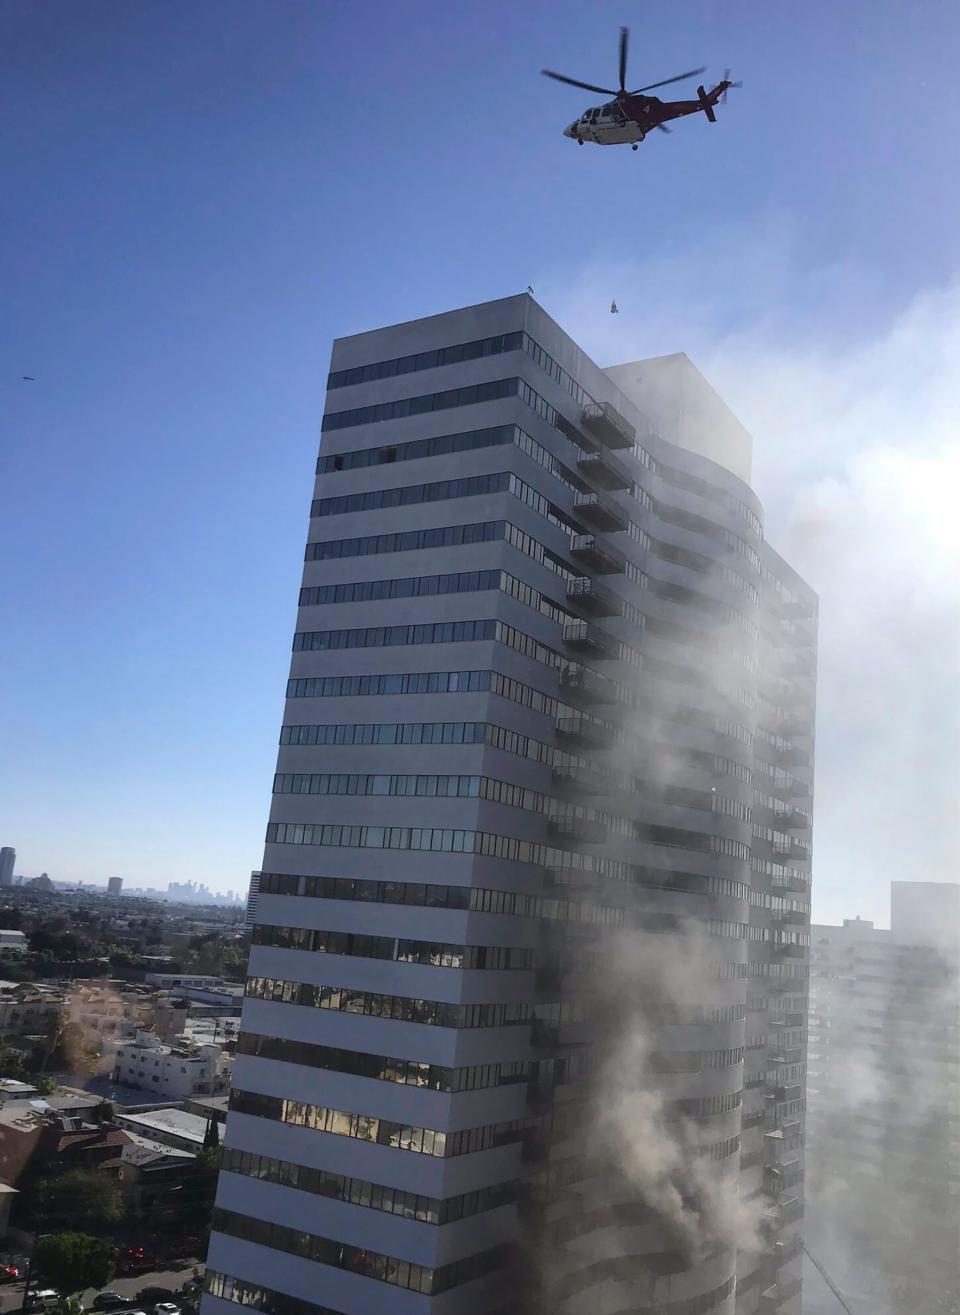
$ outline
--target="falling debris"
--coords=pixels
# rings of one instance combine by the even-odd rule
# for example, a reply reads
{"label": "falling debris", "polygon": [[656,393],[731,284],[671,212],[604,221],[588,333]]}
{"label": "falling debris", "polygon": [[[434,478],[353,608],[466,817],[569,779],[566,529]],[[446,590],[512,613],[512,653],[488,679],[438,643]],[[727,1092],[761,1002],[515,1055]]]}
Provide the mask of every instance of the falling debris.
{"label": "falling debris", "polygon": [[528,294],[533,294],[534,291],[531,285],[528,285],[527,290]]}
{"label": "falling debris", "polygon": [[22,380],[31,382],[35,381],[34,377],[30,376],[21,376]]}
{"label": "falling debris", "polygon": [[614,299],[611,303],[610,310],[611,314],[616,314],[620,312]]}

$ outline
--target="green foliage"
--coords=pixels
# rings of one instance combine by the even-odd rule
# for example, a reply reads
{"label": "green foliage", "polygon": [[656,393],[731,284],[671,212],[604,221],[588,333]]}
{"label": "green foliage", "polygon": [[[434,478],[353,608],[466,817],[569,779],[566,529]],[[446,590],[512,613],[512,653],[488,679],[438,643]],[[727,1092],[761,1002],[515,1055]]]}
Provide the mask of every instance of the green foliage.
{"label": "green foliage", "polygon": [[40,1239],[33,1253],[34,1269],[38,1276],[65,1296],[80,1292],[89,1287],[102,1288],[113,1276],[115,1269],[113,1248],[107,1241],[78,1232],[64,1232],[49,1235]]}
{"label": "green foliage", "polygon": [[3,1045],[0,1049],[0,1076],[17,1080],[26,1080],[26,1071],[23,1056],[20,1052]]}
{"label": "green foliage", "polygon": [[93,1170],[77,1168],[57,1176],[38,1179],[34,1189],[34,1210],[41,1225],[57,1226],[67,1222],[94,1232],[106,1232],[123,1214],[123,1204],[121,1192],[117,1181],[105,1173]]}
{"label": "green foliage", "polygon": [[47,1096],[55,1093],[57,1089],[57,1083],[55,1079],[42,1073],[31,1076],[29,1080],[37,1089],[41,1096]]}

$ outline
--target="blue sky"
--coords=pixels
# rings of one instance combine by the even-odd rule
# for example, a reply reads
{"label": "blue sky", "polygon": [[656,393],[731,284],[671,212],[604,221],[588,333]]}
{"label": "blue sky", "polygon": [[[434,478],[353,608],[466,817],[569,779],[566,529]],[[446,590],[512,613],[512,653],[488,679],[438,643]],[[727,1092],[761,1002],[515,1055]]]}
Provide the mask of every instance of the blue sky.
{"label": "blue sky", "polygon": [[[955,55],[960,18],[948,0],[759,5],[755,0],[674,0],[668,5],[333,3],[281,0],[45,0],[6,0],[0,11],[0,288],[0,598],[5,678],[0,736],[0,842],[17,846],[20,872],[89,881],[123,873],[133,885],[192,878],[239,889],[260,860],[331,337],[534,287],[541,302],[601,361],[681,348],[708,357],[764,334],[788,355],[811,347],[865,350],[921,300],[951,287],[958,264]],[[602,84],[615,79],[617,25],[632,24],[631,81],[646,82],[704,62],[715,80],[728,65],[743,82],[713,127],[694,119],[632,151],[577,147],[560,130],[596,98],[538,77],[544,65]],[[819,916],[855,911],[885,920],[885,877],[843,874],[861,818],[851,815],[818,839],[818,861],[830,875]],[[631,309],[617,343],[599,313],[614,294]],[[837,452],[822,444],[813,480],[836,476]],[[761,495],[784,502],[774,475]]]}

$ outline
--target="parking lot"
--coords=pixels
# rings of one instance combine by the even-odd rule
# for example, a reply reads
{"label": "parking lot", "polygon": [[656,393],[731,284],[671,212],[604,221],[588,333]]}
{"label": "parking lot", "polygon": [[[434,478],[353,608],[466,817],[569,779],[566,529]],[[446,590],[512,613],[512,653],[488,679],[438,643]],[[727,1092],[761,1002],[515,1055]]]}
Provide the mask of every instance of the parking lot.
{"label": "parking lot", "polygon": [[[104,1286],[125,1296],[135,1297],[137,1292],[148,1286],[166,1287],[176,1292],[192,1275],[194,1266],[197,1262],[191,1261],[180,1267],[125,1277],[117,1276]],[[21,1310],[23,1295],[23,1282],[16,1282],[0,1287],[0,1315]],[[80,1295],[84,1305],[88,1308],[97,1295],[98,1289],[92,1289]]]}

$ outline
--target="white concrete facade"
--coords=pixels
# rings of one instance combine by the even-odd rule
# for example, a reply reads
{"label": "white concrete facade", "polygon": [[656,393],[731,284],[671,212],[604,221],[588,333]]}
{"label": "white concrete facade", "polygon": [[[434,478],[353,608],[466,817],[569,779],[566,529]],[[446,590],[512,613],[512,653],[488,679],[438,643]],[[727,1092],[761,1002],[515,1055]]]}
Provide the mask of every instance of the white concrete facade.
{"label": "white concrete facade", "polygon": [[[750,439],[730,414],[724,442],[695,435],[726,410],[688,361],[683,370],[685,420],[672,443],[642,411],[642,395],[618,387],[525,295],[337,341],[334,351],[291,673],[258,898],[203,1314],[283,1307],[291,1315],[504,1315],[546,1307],[561,1315],[585,1301],[599,1315],[660,1303],[673,1315],[798,1315],[802,1153],[773,1157],[764,1136],[802,1123],[817,600],[762,538],[762,508],[746,481]],[[700,1263],[678,1263],[629,1184],[613,1171],[590,1213],[583,1209],[576,1146],[591,1117],[594,1018],[574,979],[604,953],[604,927],[663,935],[682,925],[709,938],[709,988],[696,998],[697,1021],[663,1025],[656,1043],[676,1067],[659,1084],[671,1111],[696,1123],[699,1149],[775,1214],[770,1250],[758,1259],[724,1243]],[[545,1255],[551,1271],[538,1294],[534,1257]]]}

